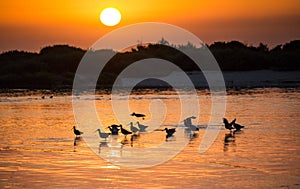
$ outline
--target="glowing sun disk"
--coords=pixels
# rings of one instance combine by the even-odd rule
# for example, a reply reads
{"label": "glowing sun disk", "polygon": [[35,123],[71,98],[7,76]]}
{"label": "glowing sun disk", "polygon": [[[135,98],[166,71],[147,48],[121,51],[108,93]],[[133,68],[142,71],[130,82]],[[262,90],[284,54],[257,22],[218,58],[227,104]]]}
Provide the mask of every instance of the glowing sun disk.
{"label": "glowing sun disk", "polygon": [[115,8],[106,8],[103,10],[102,11],[100,15],[100,19],[103,24],[107,26],[114,26],[116,25],[120,22],[121,18],[121,13]]}

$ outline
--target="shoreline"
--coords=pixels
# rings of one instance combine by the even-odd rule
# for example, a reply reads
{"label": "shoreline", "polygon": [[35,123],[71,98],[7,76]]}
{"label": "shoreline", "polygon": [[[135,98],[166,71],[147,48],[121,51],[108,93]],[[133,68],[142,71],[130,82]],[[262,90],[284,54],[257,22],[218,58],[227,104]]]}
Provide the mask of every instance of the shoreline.
{"label": "shoreline", "polygon": [[[226,87],[226,91],[234,91],[249,90],[265,88],[277,88],[299,90],[300,88],[300,71],[284,71],[261,70],[255,71],[243,71],[239,72],[235,71],[224,71],[223,75]],[[23,89],[4,88],[0,89],[1,97],[5,94],[11,95],[14,94],[17,96],[24,96],[24,94],[30,95],[41,94],[47,95],[48,94],[68,95],[72,94],[72,86],[63,86],[61,87],[57,87],[54,89],[44,88],[37,88],[31,87]],[[152,81],[147,82],[143,82],[143,85],[135,86],[131,93],[138,93],[138,94],[150,92],[172,91],[173,89],[169,86],[157,85],[157,83]],[[188,72],[187,74],[190,76],[191,80],[194,84],[196,89],[200,91],[208,91],[209,94],[209,88],[205,79],[202,72]],[[110,94],[110,87],[102,87],[96,89],[96,94]],[[127,87],[130,83],[133,78],[126,78],[124,85],[125,87],[120,87],[121,91]],[[190,90],[181,85],[182,89],[186,91]],[[177,73],[171,73],[175,75]],[[180,82],[179,85],[180,88]]]}
{"label": "shoreline", "polygon": [[[46,89],[0,89],[0,97],[13,97],[36,96],[42,96],[40,95],[47,96],[71,96],[72,94],[72,90],[70,89],[65,89],[62,91],[54,91]],[[259,94],[271,92],[285,93],[288,92],[296,92],[296,93],[300,92],[300,87],[255,87],[251,88],[228,88],[226,89],[226,93],[227,95],[238,94]],[[131,94],[136,95],[144,95],[156,93],[159,95],[161,94],[168,95],[177,95],[176,91],[169,89],[163,88],[165,89],[154,89],[146,88],[140,89],[142,88],[134,90],[133,90]],[[109,91],[101,89],[97,89],[95,93],[95,95],[108,95],[112,94]],[[196,89],[197,93],[201,94],[202,95],[210,95],[210,91],[207,89]],[[120,91],[120,94],[122,94],[122,91]]]}

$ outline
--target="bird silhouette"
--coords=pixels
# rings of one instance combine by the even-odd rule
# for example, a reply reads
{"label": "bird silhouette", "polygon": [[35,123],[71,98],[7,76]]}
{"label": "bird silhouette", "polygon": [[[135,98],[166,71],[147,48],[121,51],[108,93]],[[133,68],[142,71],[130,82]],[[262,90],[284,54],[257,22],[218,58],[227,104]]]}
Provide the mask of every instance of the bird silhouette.
{"label": "bird silhouette", "polygon": [[118,135],[118,131],[121,129],[117,128],[120,126],[114,124],[113,125],[106,127],[110,129],[108,130],[110,130],[112,135]]}
{"label": "bird silhouette", "polygon": [[133,112],[133,113],[129,115],[137,117],[139,118],[140,116],[144,121],[144,119],[146,116],[146,115]]}
{"label": "bird silhouette", "polygon": [[232,133],[231,131],[229,134],[225,134],[224,141],[224,146],[223,151],[225,152],[229,150],[230,143],[231,144],[233,144],[234,146],[235,142],[235,137],[234,132]]}
{"label": "bird silhouette", "polygon": [[121,132],[124,136],[125,134],[125,138],[128,134],[132,134],[133,133],[129,131],[125,129],[124,129],[122,125],[119,125],[120,129],[121,127]]}
{"label": "bird silhouette", "polygon": [[76,129],[76,126],[72,126],[74,127],[72,128],[74,133],[76,136],[79,136],[84,133]]}
{"label": "bird silhouette", "polygon": [[133,122],[130,122],[130,130],[135,133],[139,131],[139,129],[138,128],[133,126]]}
{"label": "bird silhouette", "polygon": [[192,131],[199,131],[199,128],[192,124],[191,119],[195,119],[197,117],[193,116],[190,116],[192,117],[187,117],[189,118],[184,119],[184,123],[185,127],[186,127]]}
{"label": "bird silhouette", "polygon": [[102,132],[100,131],[102,130],[98,129],[94,132],[97,132],[98,130],[99,136],[100,138],[104,138],[105,140],[109,137],[109,133]]}
{"label": "bird silhouette", "polygon": [[54,97],[52,95],[48,98],[52,99]]}
{"label": "bird silhouette", "polygon": [[235,123],[233,125],[236,130],[237,131],[239,131],[243,128],[245,127],[239,124]]}
{"label": "bird silhouette", "polygon": [[148,127],[149,126],[146,126],[142,124],[141,124],[138,122],[137,122],[139,129],[140,132],[145,132]]}
{"label": "bird silhouette", "polygon": [[105,147],[109,147],[108,146],[106,141],[103,141],[99,143],[98,151],[99,155],[101,152],[101,148]]}
{"label": "bird silhouette", "polygon": [[164,130],[166,131],[167,135],[166,134],[166,139],[172,136],[173,136],[173,135],[176,131],[176,129],[174,128],[170,129],[166,128]]}
{"label": "bird silhouette", "polygon": [[234,125],[236,120],[235,118],[230,124],[226,118],[223,118],[223,122],[225,126],[225,128],[231,131],[233,129],[234,129],[233,123]]}
{"label": "bird silhouette", "polygon": [[40,97],[43,99],[45,99],[45,96]]}

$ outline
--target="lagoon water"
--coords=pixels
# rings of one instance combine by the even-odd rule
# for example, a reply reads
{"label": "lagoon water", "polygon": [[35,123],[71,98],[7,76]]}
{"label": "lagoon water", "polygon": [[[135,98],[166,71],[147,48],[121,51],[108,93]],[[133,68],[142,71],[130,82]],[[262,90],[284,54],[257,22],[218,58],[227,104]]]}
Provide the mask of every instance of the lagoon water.
{"label": "lagoon water", "polygon": [[[72,108],[72,96],[60,94],[56,95],[52,98],[41,99],[41,94],[15,96],[10,94],[0,96],[0,188],[300,188],[300,93],[299,89],[288,89],[266,88],[249,90],[233,91],[227,94],[227,107],[225,116],[229,119],[237,118],[237,122],[247,127],[241,132],[232,134],[222,127],[213,145],[204,153],[199,153],[199,145],[203,136],[205,129],[200,129],[198,136],[193,138],[182,151],[173,158],[161,164],[145,168],[131,168],[115,165],[100,158],[97,154],[103,152],[107,147],[103,140],[99,138],[99,151],[92,151],[84,141],[74,137],[72,126],[76,125]],[[149,103],[154,99],[161,99],[165,104],[168,110],[162,128],[178,126],[180,109],[177,95],[169,91],[158,92],[149,91],[144,94],[133,94],[130,103],[132,109],[149,115]],[[143,133],[133,144],[124,142],[124,136],[118,136],[116,141],[128,148],[135,147],[145,148],[165,141],[165,132],[156,131],[148,135]],[[110,96],[105,94],[96,94],[96,106],[99,117],[105,125],[116,123],[110,104]],[[209,120],[210,100],[209,92],[203,90],[198,92],[201,110],[197,125],[206,126]],[[114,155],[122,155],[121,148]],[[135,119],[142,123],[148,121],[147,120]],[[220,125],[222,125],[222,117],[220,117]]]}

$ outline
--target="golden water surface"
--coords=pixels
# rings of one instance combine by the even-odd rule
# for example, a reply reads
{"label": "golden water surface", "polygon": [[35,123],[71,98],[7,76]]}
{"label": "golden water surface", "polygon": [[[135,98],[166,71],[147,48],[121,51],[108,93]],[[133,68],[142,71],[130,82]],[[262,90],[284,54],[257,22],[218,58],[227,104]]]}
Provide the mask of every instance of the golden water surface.
{"label": "golden water surface", "polygon": [[[71,126],[76,125],[72,108],[72,96],[60,94],[55,95],[53,99],[48,98],[42,99],[40,94],[18,96],[4,95],[0,96],[0,188],[300,188],[300,182],[300,100],[300,91],[296,89],[256,89],[228,93],[226,115],[228,119],[238,118],[236,122],[245,126],[242,132],[232,133],[222,127],[215,142],[205,153],[199,153],[199,145],[205,130],[200,128],[198,136],[194,137],[182,151],[173,158],[164,163],[146,168],[127,168],[107,162],[96,155],[107,148],[107,144],[104,140],[99,138],[99,151],[93,152],[82,139],[75,139]],[[176,94],[165,92],[154,92],[145,94],[133,94],[130,103],[131,109],[149,115],[149,102],[154,99],[161,99],[167,107],[167,113],[162,127],[175,127],[179,121],[180,106]],[[149,134],[141,134],[140,138],[132,143],[124,141],[124,136],[120,134],[116,140],[121,145],[145,148],[165,141],[165,132],[157,131]],[[98,115],[105,125],[118,124],[114,118],[109,95],[99,94],[96,97],[96,104]],[[198,91],[201,109],[198,122],[194,125],[206,126],[210,118],[210,95],[204,91]],[[121,148],[119,148],[115,155],[121,154]],[[147,120],[135,119],[142,123],[148,121]],[[121,123],[128,129],[130,127],[125,123]],[[220,125],[222,125],[222,117],[220,117]]]}

